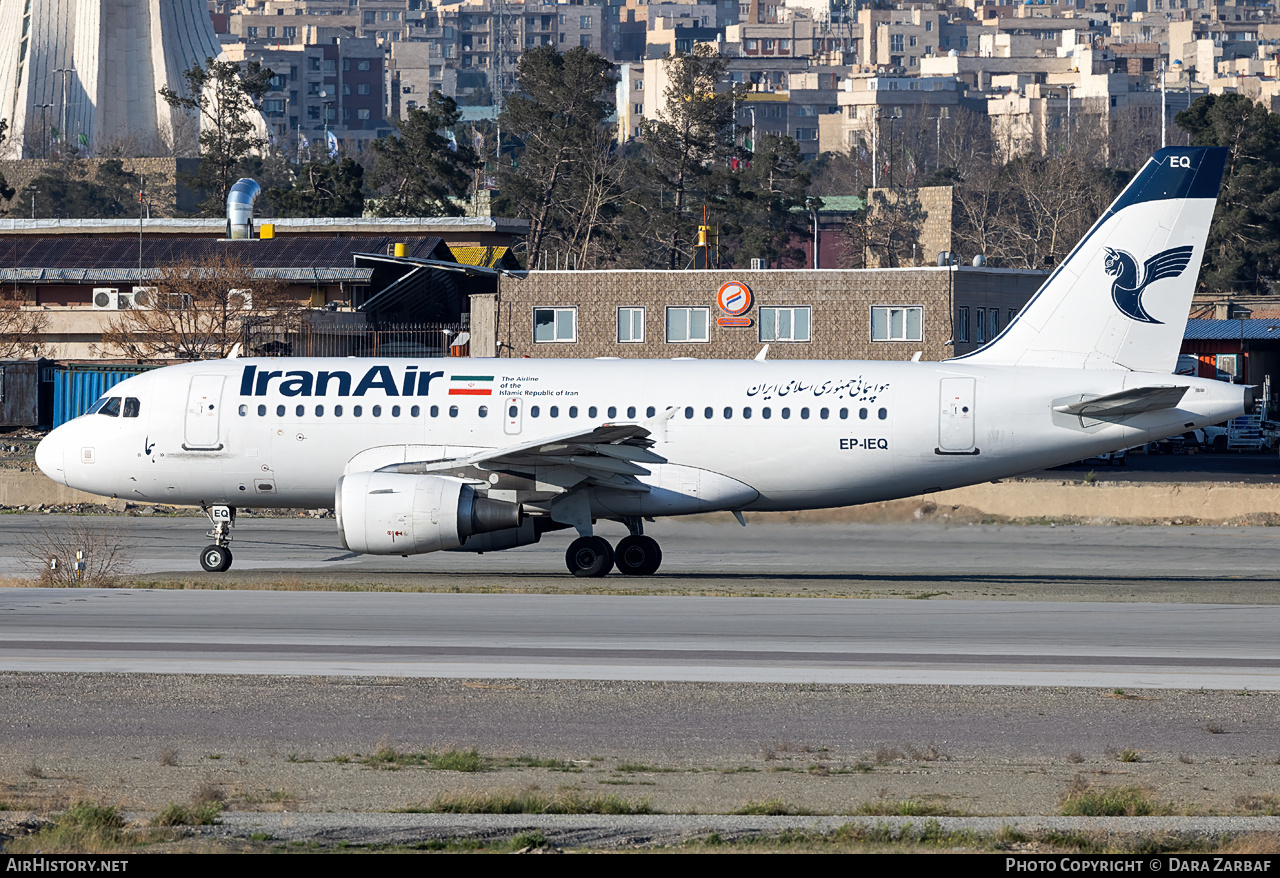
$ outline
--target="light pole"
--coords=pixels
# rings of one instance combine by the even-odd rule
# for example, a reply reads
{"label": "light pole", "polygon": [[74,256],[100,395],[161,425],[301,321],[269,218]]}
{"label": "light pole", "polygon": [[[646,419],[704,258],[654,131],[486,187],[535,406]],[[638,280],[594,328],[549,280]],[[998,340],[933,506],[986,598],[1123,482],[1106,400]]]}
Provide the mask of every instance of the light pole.
{"label": "light pole", "polygon": [[61,152],[65,152],[65,146],[67,142],[68,135],[67,128],[67,103],[68,81],[69,76],[75,72],[73,68],[56,68],[53,73],[62,76],[62,97],[61,120],[60,135],[62,144],[62,148]]}
{"label": "light pole", "polygon": [[47,159],[48,137],[47,114],[47,110],[55,106],[51,103],[35,104],[34,107],[42,110],[42,125],[43,129],[42,150],[42,158]]}
{"label": "light pole", "polygon": [[322,89],[319,94],[324,120],[324,147],[325,155],[332,158],[332,154],[329,144],[329,107],[333,103],[333,99],[328,95],[327,91]]}

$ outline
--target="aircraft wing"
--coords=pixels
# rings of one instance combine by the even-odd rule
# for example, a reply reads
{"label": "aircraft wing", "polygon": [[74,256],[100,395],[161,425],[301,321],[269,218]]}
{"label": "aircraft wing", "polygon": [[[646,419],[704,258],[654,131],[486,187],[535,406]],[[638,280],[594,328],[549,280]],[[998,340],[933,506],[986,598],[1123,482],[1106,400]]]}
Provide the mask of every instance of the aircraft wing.
{"label": "aircraft wing", "polygon": [[1185,386],[1157,386],[1129,389],[1077,402],[1053,407],[1055,412],[1099,419],[1118,418],[1161,409],[1176,407],[1189,389]]}
{"label": "aircraft wing", "polygon": [[461,466],[487,471],[504,470],[528,471],[541,468],[566,467],[576,471],[592,483],[617,489],[647,491],[647,487],[636,480],[636,476],[651,474],[641,463],[665,463],[667,459],[649,450],[655,444],[647,428],[638,424],[602,424],[589,430],[573,432],[501,448],[483,450],[467,456],[435,461],[412,462],[390,465],[381,471],[418,474],[457,470]]}

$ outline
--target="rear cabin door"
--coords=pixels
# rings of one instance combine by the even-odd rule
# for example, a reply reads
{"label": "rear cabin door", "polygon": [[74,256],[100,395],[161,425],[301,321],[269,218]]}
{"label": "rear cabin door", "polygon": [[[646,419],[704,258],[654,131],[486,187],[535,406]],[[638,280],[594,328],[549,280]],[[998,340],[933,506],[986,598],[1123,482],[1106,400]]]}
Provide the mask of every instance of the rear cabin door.
{"label": "rear cabin door", "polygon": [[975,454],[975,378],[943,378],[940,383],[939,453],[949,454]]}

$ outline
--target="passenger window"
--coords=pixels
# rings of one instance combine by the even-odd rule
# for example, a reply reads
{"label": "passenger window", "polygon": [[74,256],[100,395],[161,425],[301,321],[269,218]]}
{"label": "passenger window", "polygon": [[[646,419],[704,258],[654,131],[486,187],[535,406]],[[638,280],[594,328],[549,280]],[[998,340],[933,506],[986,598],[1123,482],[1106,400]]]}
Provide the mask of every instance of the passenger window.
{"label": "passenger window", "polygon": [[343,414],[343,405],[334,405],[334,417],[341,417]]}
{"label": "passenger window", "polygon": [[761,411],[761,417],[764,419],[771,419],[771,407],[763,407]]}
{"label": "passenger window", "polygon": [[120,409],[121,399],[117,397],[112,397],[105,403],[99,411],[99,413],[110,417],[118,417],[120,413]]}
{"label": "passenger window", "polygon": [[655,416],[656,412],[654,407],[651,406],[646,409],[646,417],[651,418]]}
{"label": "passenger window", "polygon": [[878,417],[881,421],[887,419],[887,408],[880,408],[878,411]]}
{"label": "passenger window", "polygon": [[305,412],[305,405],[297,405],[295,411],[296,417],[300,418],[304,416]]}
{"label": "passenger window", "polygon": [[868,416],[868,410],[865,408],[859,408],[859,418],[865,420]]}
{"label": "passenger window", "polygon": [[732,407],[725,407],[723,411],[723,417],[727,420],[732,418]]}
{"label": "passenger window", "polygon": [[558,406],[551,406],[549,410],[549,416],[555,418],[553,417],[558,417],[559,411]]}
{"label": "passenger window", "polygon": [[745,419],[749,419],[752,415],[752,411],[751,407],[743,407],[742,417]]}
{"label": "passenger window", "polygon": [[517,418],[519,410],[517,405],[513,404],[509,406],[508,413],[508,418],[513,419]]}
{"label": "passenger window", "polygon": [[627,410],[627,417],[633,419],[636,417],[636,407],[630,406]]}
{"label": "passenger window", "polygon": [[411,407],[410,412],[411,417],[416,418],[420,416],[421,410],[420,406],[415,405]]}
{"label": "passenger window", "polygon": [[243,404],[239,406],[239,415],[242,417],[247,416],[248,406]]}
{"label": "passenger window", "polygon": [[693,407],[690,406],[685,408],[685,413],[684,415],[686,419],[693,419],[695,415],[695,412]]}
{"label": "passenger window", "polygon": [[789,419],[791,412],[788,407],[784,407],[781,411],[781,415],[783,419]]}
{"label": "passenger window", "polygon": [[839,414],[840,419],[848,419],[849,410],[846,408],[841,408]]}
{"label": "passenger window", "polygon": [[267,412],[267,406],[260,404],[257,409],[257,414],[261,417],[266,416]]}
{"label": "passenger window", "polygon": [[449,416],[452,418],[457,418],[459,411],[458,407],[455,405],[449,407]]}
{"label": "passenger window", "polygon": [[593,406],[588,408],[588,417],[594,419],[597,417],[598,411],[597,407]]}
{"label": "passenger window", "polygon": [[140,408],[140,401],[136,398],[129,397],[124,399],[123,417],[128,418],[135,418],[139,416]]}
{"label": "passenger window", "polygon": [[392,412],[391,410],[392,417],[396,417],[396,418],[400,417],[401,411],[401,407],[397,405],[392,407]]}
{"label": "passenger window", "polygon": [[803,407],[800,411],[800,415],[801,419],[808,419],[810,415],[810,411],[808,407]]}
{"label": "passenger window", "polygon": [[381,405],[376,405],[371,408],[371,413],[373,417],[381,417]]}
{"label": "passenger window", "polygon": [[575,406],[571,406],[569,409],[569,418],[578,418],[578,408]]}
{"label": "passenger window", "polygon": [[324,414],[324,405],[316,405],[315,408],[315,413],[316,417],[322,417]]}
{"label": "passenger window", "polygon": [[439,413],[439,407],[433,404],[430,408],[430,416],[433,418],[438,417]]}
{"label": "passenger window", "polygon": [[284,417],[286,412],[286,407],[283,405],[277,405],[276,416],[279,417]]}
{"label": "passenger window", "polygon": [[352,413],[354,417],[361,417],[363,412],[363,408],[359,405],[354,405]]}
{"label": "passenger window", "polygon": [[531,406],[529,412],[531,417],[535,418],[539,416],[540,412],[540,407],[536,405]]}
{"label": "passenger window", "polygon": [[820,418],[825,420],[829,418],[829,409],[824,407],[820,409]]}
{"label": "passenger window", "polygon": [[478,409],[478,414],[480,418],[486,418],[488,413],[487,406],[482,405]]}
{"label": "passenger window", "polygon": [[713,407],[706,407],[704,410],[704,418],[709,419],[713,418],[714,412]]}
{"label": "passenger window", "polygon": [[616,418],[617,414],[617,408],[613,406],[610,406],[607,411],[607,417],[610,419]]}

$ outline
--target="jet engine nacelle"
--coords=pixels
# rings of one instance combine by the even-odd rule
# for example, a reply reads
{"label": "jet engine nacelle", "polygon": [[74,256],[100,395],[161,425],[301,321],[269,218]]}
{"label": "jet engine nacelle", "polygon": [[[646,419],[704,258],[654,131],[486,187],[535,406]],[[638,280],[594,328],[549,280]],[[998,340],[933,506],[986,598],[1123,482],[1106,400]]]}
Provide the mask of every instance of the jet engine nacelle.
{"label": "jet engine nacelle", "polygon": [[449,477],[373,472],[349,473],[338,480],[335,505],[339,534],[345,549],[362,554],[397,555],[419,554],[460,547],[470,536],[521,527],[522,516],[519,504],[483,498],[465,481]]}

